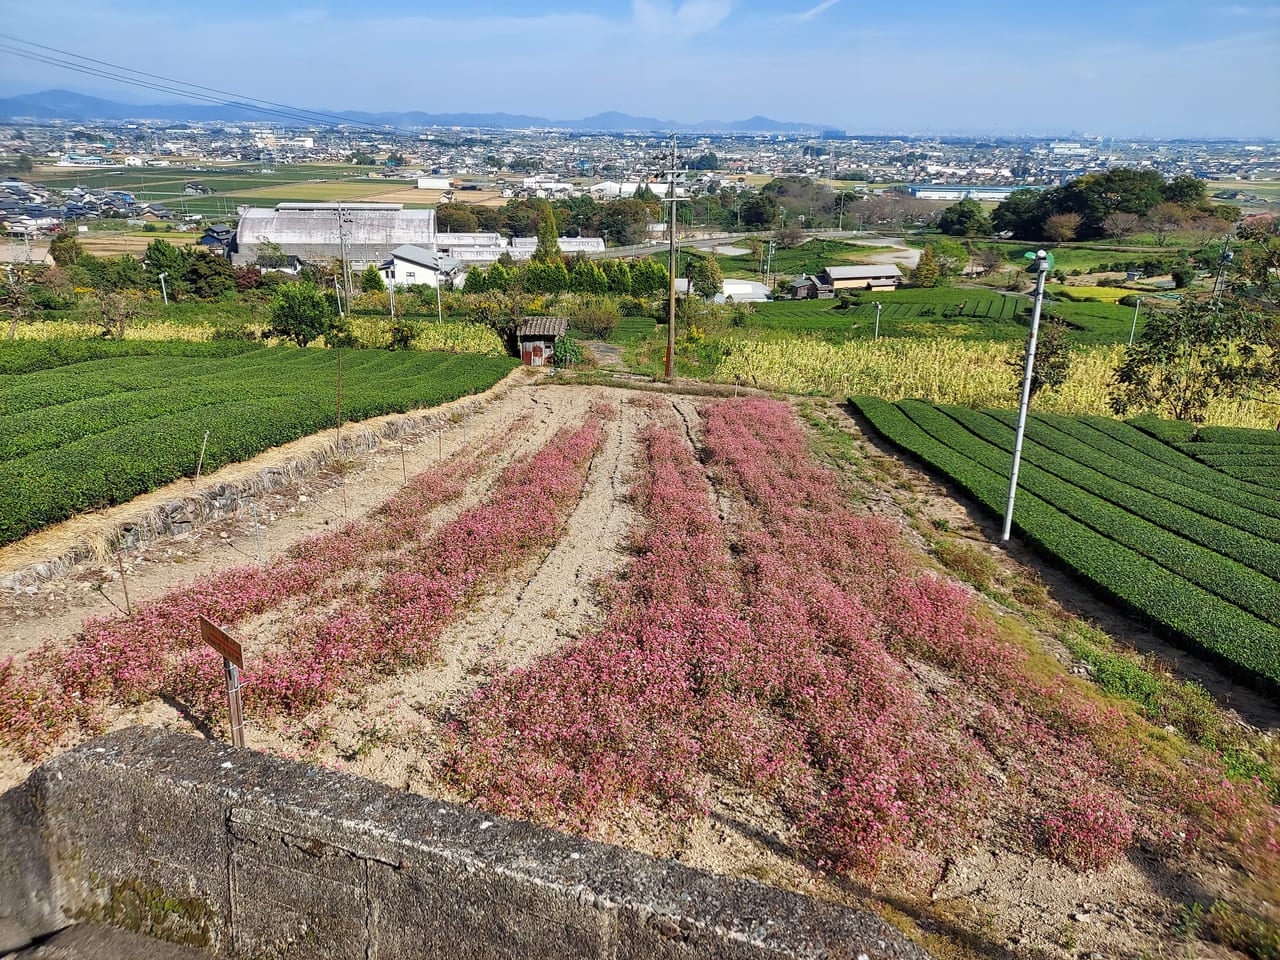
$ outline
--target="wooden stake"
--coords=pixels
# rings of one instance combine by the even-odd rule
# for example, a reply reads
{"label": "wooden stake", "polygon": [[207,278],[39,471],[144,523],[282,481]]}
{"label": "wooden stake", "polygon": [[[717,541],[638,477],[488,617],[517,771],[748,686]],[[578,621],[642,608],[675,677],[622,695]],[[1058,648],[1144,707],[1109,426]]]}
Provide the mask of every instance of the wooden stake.
{"label": "wooden stake", "polygon": [[201,475],[203,462],[205,456],[209,431],[206,430],[204,434],[195,477],[192,482],[193,484],[197,483]]}
{"label": "wooden stake", "polygon": [[127,581],[121,552],[117,552],[116,555],[119,573],[120,573],[122,588],[126,605],[126,613],[131,616],[132,612],[130,600],[127,588]]}

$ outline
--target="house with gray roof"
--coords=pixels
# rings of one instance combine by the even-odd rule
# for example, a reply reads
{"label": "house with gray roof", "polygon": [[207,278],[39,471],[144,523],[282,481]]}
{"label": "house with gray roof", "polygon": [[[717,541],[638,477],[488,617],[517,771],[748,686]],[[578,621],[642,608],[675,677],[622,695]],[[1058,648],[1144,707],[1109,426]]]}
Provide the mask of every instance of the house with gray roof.
{"label": "house with gray roof", "polygon": [[884,290],[893,290],[903,280],[901,272],[896,264],[873,264],[871,265],[842,265],[825,267],[816,277],[819,283],[827,285],[836,291],[847,289]]}

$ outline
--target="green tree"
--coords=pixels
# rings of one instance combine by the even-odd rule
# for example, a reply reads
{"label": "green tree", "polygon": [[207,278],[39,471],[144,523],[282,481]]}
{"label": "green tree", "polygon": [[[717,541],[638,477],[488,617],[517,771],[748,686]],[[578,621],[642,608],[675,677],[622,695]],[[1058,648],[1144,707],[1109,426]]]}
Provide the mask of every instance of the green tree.
{"label": "green tree", "polygon": [[1163,185],[1161,192],[1164,200],[1189,209],[1198,209],[1207,206],[1207,194],[1205,181],[1193,175],[1180,175]]}
{"label": "green tree", "polygon": [[635,262],[631,270],[632,286],[632,295],[641,298],[653,297],[659,295],[666,296],[669,290],[670,279],[668,271],[666,266],[652,259],[643,259]]}
{"label": "green tree", "polygon": [[470,233],[479,231],[479,225],[476,214],[468,204],[460,203],[443,203],[436,206],[435,217],[437,231],[445,233]]}
{"label": "green tree", "polygon": [[628,296],[632,291],[631,271],[626,262],[622,260],[606,260],[601,264],[606,278],[608,293],[617,296]]}
{"label": "green tree", "polygon": [[236,290],[235,272],[229,261],[221,257],[204,254],[194,255],[180,276],[184,285],[198,298],[208,300]]}
{"label": "green tree", "polygon": [[170,282],[175,282],[184,274],[194,254],[186,248],[179,248],[165,239],[154,239],[147,245],[143,260],[154,277],[163,272],[167,274]]}
{"label": "green tree", "polygon": [[360,289],[362,293],[374,293],[386,291],[386,285],[376,264],[370,262],[360,276]]}
{"label": "green tree", "polygon": [[1042,223],[1048,214],[1042,190],[1025,188],[1014,191],[992,211],[991,218],[994,230],[998,232],[1007,232],[1020,239],[1040,239]]}
{"label": "green tree", "polygon": [[600,266],[593,261],[586,259],[580,259],[575,262],[572,270],[569,275],[569,290],[576,293],[603,294],[608,291],[608,278]]}
{"label": "green tree", "polygon": [[1280,317],[1254,309],[1232,296],[1217,305],[1208,300],[1184,299],[1176,310],[1151,314],[1138,341],[1127,349],[1115,375],[1111,399],[1112,409],[1121,416],[1135,411],[1149,411],[1178,420],[1201,422],[1209,403],[1220,397],[1240,397],[1256,390],[1274,390],[1280,382],[1280,369],[1274,361],[1280,354]]}
{"label": "green tree", "polygon": [[744,197],[740,205],[740,214],[742,225],[748,229],[762,229],[771,226],[778,218],[781,208],[778,197],[771,193],[758,192]]}
{"label": "green tree", "polygon": [[525,289],[533,293],[557,293],[567,291],[569,284],[569,274],[562,261],[556,260],[552,262],[531,261],[524,269],[522,273]]}
{"label": "green tree", "polygon": [[916,286],[930,288],[938,286],[941,274],[932,246],[928,246],[922,251],[920,259],[913,273],[913,281]]}
{"label": "green tree", "polygon": [[271,311],[272,321],[271,334],[292,340],[302,347],[332,330],[334,325],[334,312],[328,297],[314,285],[299,282],[283,283],[277,290]]}
{"label": "green tree", "polygon": [[989,235],[992,231],[992,221],[978,200],[971,198],[966,198],[945,209],[942,213],[937,226],[941,232],[954,236],[972,237]]}
{"label": "green tree", "polygon": [[562,254],[558,241],[558,228],[554,210],[548,202],[542,201],[540,206],[541,214],[537,227],[537,245],[532,259],[537,263],[543,264],[561,260]]}
{"label": "green tree", "polygon": [[713,257],[698,258],[693,268],[691,279],[692,290],[698,295],[706,299],[710,299],[721,292],[724,280],[722,271],[718,261]]}
{"label": "green tree", "polygon": [[69,231],[62,231],[56,235],[50,243],[49,252],[55,263],[59,266],[75,265],[84,254],[83,247],[75,234]]}

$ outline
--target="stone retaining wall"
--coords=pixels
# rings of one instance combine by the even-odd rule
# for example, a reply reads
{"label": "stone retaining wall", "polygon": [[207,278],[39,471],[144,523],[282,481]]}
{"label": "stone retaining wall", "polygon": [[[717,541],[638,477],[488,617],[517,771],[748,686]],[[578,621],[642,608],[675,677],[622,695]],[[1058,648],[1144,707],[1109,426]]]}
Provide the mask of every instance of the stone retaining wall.
{"label": "stone retaining wall", "polygon": [[153,728],[137,727],[107,735],[47,762],[23,785],[0,796],[0,954],[79,920],[101,921],[228,957],[376,960],[514,958],[673,960],[680,958],[828,958],[834,960],[924,959],[927,955],[879,918],[753,883],[726,878],[422,796],[401,793],[359,778]]}

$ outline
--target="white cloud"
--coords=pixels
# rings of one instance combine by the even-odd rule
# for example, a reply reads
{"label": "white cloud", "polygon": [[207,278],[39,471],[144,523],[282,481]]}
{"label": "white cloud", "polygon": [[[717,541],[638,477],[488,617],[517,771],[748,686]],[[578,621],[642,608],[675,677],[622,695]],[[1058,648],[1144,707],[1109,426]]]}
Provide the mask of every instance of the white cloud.
{"label": "white cloud", "polygon": [[680,37],[687,37],[712,30],[725,20],[733,10],[733,0],[686,0],[678,6],[659,0],[633,0],[632,10],[633,22],[636,28],[646,33],[657,34],[673,34]]}
{"label": "white cloud", "polygon": [[792,22],[801,23],[811,21],[837,4],[840,0],[821,0],[823,1],[805,11],[792,15],[786,18]]}

